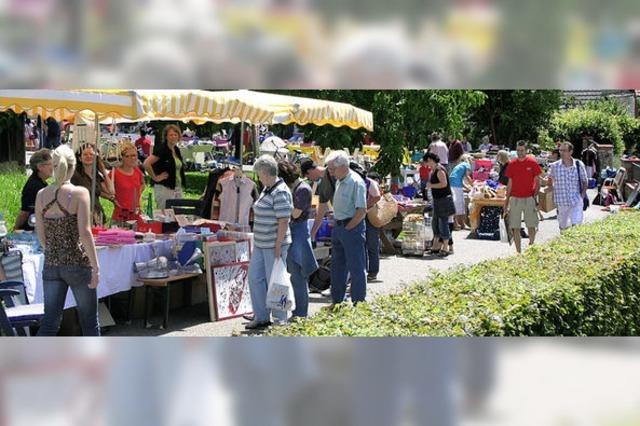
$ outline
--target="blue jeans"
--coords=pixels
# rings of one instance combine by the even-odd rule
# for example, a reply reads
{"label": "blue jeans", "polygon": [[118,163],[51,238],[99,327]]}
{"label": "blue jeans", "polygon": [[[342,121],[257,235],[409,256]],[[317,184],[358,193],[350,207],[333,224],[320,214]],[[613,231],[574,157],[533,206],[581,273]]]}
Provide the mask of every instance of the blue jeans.
{"label": "blue jeans", "polygon": [[[260,248],[254,247],[249,267],[249,285],[253,310],[256,321],[262,323],[270,321],[270,314],[276,319],[283,322],[287,320],[287,312],[283,311],[266,309],[266,299],[269,281],[273,267],[275,264],[275,248]],[[283,245],[281,257],[286,265],[287,252],[290,245]]]}
{"label": "blue jeans", "polygon": [[80,324],[84,336],[100,336],[98,321],[97,294],[96,290],[88,287],[91,281],[92,269],[86,266],[50,266],[44,265],[43,273],[44,316],[37,336],[54,336],[58,334],[61,322],[68,288],[70,288],[76,301]]}
{"label": "blue jeans", "polygon": [[380,228],[374,227],[366,218],[366,236],[367,258],[367,271],[369,275],[375,276],[379,273],[380,255]]}
{"label": "blue jeans", "polygon": [[290,274],[291,282],[293,287],[296,305],[296,309],[292,311],[292,316],[305,317],[308,315],[308,306],[309,302],[308,287],[308,277],[304,274],[301,266],[295,263],[288,262],[287,269]]}
{"label": "blue jeans", "polygon": [[291,276],[291,281],[294,292],[296,305],[296,309],[292,311],[292,316],[305,317],[308,315],[308,305],[309,301],[308,292],[308,277],[319,267],[314,255],[309,236],[309,232],[306,221],[301,222],[291,222],[290,227],[292,239],[292,243],[289,249],[287,257],[287,269]]}
{"label": "blue jeans", "polygon": [[447,240],[451,237],[448,219],[448,216],[443,217],[439,217],[434,215],[432,219],[432,227],[434,238],[440,238],[443,240]]}
{"label": "blue jeans", "polygon": [[365,231],[365,224],[363,219],[353,230],[347,230],[344,225],[338,225],[337,223],[332,232],[332,243],[331,284],[331,294],[333,303],[340,303],[344,300],[346,292],[346,284],[349,273],[351,277],[351,298],[354,303],[364,301],[366,297],[366,255],[365,246],[366,242]]}

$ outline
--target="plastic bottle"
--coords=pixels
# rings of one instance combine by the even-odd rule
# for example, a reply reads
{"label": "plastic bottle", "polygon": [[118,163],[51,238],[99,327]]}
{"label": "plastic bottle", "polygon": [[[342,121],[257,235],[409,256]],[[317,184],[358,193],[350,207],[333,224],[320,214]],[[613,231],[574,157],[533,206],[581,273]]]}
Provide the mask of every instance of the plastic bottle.
{"label": "plastic bottle", "polygon": [[152,198],[152,194],[150,193],[149,192],[148,197],[146,211],[147,216],[151,219],[153,219],[153,213]]}

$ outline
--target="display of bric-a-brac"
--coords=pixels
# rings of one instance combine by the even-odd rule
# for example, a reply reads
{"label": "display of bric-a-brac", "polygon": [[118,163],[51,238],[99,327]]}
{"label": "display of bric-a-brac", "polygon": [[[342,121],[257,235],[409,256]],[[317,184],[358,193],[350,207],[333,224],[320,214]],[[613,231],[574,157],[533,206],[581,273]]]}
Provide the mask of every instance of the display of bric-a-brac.
{"label": "display of bric-a-brac", "polygon": [[207,244],[207,258],[209,261],[209,266],[227,265],[236,262],[236,241],[227,241],[225,242],[212,242]]}
{"label": "display of bric-a-brac", "polygon": [[250,240],[246,240],[242,241],[236,241],[236,262],[245,262],[250,261],[250,255],[251,257],[250,248]]}

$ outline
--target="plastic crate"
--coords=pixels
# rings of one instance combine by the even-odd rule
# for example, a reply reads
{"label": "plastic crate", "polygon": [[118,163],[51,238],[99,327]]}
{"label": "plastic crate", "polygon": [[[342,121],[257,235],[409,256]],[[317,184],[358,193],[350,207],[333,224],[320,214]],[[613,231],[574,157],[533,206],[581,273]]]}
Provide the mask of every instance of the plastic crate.
{"label": "plastic crate", "polygon": [[163,228],[163,223],[158,221],[146,222],[139,220],[137,224],[137,228],[136,228],[138,232],[144,232],[142,233],[152,232],[156,234],[162,234]]}

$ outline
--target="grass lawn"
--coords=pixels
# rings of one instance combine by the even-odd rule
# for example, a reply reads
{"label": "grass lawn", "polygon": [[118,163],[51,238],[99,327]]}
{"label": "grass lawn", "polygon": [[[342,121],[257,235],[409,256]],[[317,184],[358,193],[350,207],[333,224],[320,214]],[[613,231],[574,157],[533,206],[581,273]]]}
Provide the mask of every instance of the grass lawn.
{"label": "grass lawn", "polygon": [[[22,189],[27,179],[26,173],[12,163],[11,165],[5,164],[0,164],[0,186],[1,190],[0,201],[0,213],[3,214],[6,222],[7,229],[10,231],[14,228],[15,221],[20,210]],[[106,217],[110,219],[113,209],[113,204],[107,200],[101,199],[100,201],[105,211]],[[187,187],[184,196],[189,199],[196,199],[200,198],[202,191],[198,189],[194,191]],[[141,203],[143,208],[146,207],[146,202],[148,195],[153,192],[153,188],[147,182]],[[53,181],[49,179],[49,184]]]}

